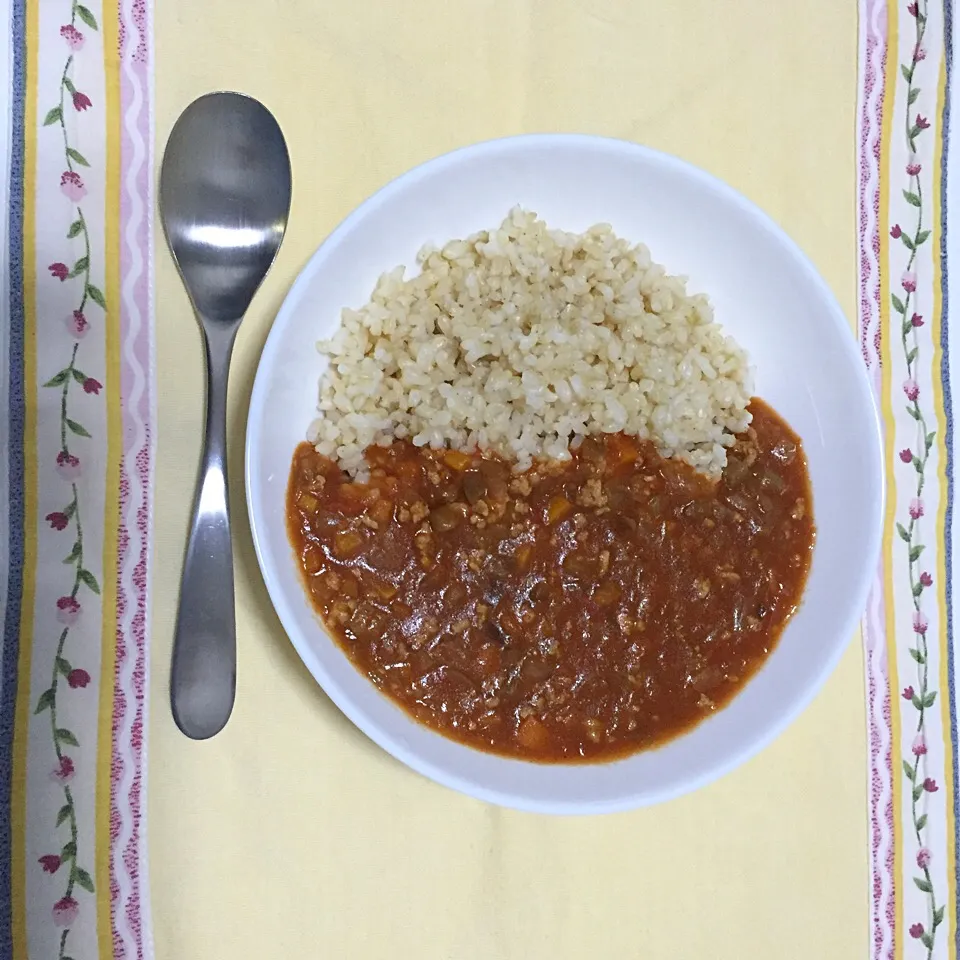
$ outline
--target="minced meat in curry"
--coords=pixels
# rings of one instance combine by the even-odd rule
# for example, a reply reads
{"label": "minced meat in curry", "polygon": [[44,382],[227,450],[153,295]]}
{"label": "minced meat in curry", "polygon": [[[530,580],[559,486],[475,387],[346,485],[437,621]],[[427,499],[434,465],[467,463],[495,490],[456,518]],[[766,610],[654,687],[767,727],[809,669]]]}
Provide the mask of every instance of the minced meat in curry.
{"label": "minced meat in curry", "polygon": [[652,445],[620,434],[586,438],[568,462],[543,462],[518,475],[502,460],[450,450],[419,449],[406,442],[366,450],[370,482],[353,482],[305,442],[295,452],[288,491],[287,520],[309,595],[329,631],[360,670],[406,711],[444,735],[487,751],[536,761],[610,760],[661,743],[694,725],[730,700],[767,656],[800,600],[812,553],[815,532],[805,459],[798,439],[774,410],[754,399],[752,427],[731,448],[722,480],[713,483],[678,461],[661,457]]}

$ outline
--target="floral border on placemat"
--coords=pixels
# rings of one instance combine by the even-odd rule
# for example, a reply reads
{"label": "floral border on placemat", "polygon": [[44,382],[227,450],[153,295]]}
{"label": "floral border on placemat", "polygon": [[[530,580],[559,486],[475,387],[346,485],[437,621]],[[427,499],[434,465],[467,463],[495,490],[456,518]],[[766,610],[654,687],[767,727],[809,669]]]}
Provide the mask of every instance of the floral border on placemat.
{"label": "floral border on placemat", "polygon": [[916,372],[922,358],[919,331],[926,321],[920,310],[929,310],[933,304],[922,305],[914,268],[919,250],[930,241],[931,228],[924,224],[925,200],[921,179],[922,165],[917,153],[918,142],[929,134],[930,121],[914,109],[923,89],[917,82],[926,53],[924,46],[928,11],[927,0],[913,0],[905,7],[914,24],[914,39],[910,61],[900,64],[900,71],[907,85],[901,132],[909,152],[902,195],[906,203],[904,225],[897,221],[890,229],[891,239],[900,241],[905,262],[900,282],[902,293],[890,293],[892,309],[899,318],[899,341],[907,371],[907,379],[902,383],[906,413],[916,422],[916,442],[898,452],[901,462],[912,465],[916,473],[914,493],[903,516],[895,524],[907,558],[914,639],[909,652],[916,665],[916,682],[903,688],[902,696],[915,710],[915,732],[910,755],[902,759],[903,772],[909,783],[913,856],[917,871],[912,880],[927,899],[927,916],[910,918],[909,935],[924,945],[927,957],[932,957],[946,905],[939,903],[930,867],[933,854],[925,839],[929,829],[926,795],[940,789],[935,778],[928,775],[926,713],[935,704],[938,692],[929,673],[928,622],[923,596],[934,581],[921,559],[926,547],[920,536],[925,509],[923,496],[931,453],[937,434],[929,425],[930,411],[922,402]]}
{"label": "floral border on placemat", "polygon": [[940,675],[950,654],[949,576],[940,518],[950,492],[949,365],[946,349],[947,315],[940,300],[946,277],[945,224],[938,191],[946,198],[947,131],[943,123],[949,101],[940,100],[941,69],[949,62],[949,0],[860,0],[859,218],[860,334],[864,357],[884,419],[889,483],[884,563],[875,581],[864,622],[870,742],[871,957],[952,957],[956,949],[953,912],[954,860],[951,715]]}
{"label": "floral border on placemat", "polygon": [[59,958],[64,959],[71,929],[80,911],[79,892],[95,893],[91,872],[80,864],[84,849],[94,856],[94,839],[79,836],[75,797],[70,786],[82,749],[78,736],[60,721],[61,697],[68,691],[81,691],[92,681],[88,671],[68,660],[70,631],[83,614],[84,593],[100,594],[100,585],[84,552],[83,506],[77,482],[84,465],[78,453],[91,435],[84,425],[70,415],[73,390],[81,389],[87,394],[99,395],[104,385],[85,374],[78,365],[79,346],[91,327],[90,310],[104,311],[107,305],[101,288],[92,282],[93,267],[89,227],[81,204],[87,192],[80,170],[90,166],[86,158],[71,144],[66,119],[66,111],[85,112],[95,107],[89,96],[77,89],[72,79],[74,64],[85,43],[83,29],[98,30],[96,18],[88,8],[75,0],[70,4],[70,20],[59,29],[68,50],[60,80],[58,103],[47,111],[42,125],[55,128],[62,137],[65,169],[60,178],[60,190],[76,211],[65,239],[81,249],[72,266],[58,261],[47,266],[51,279],[76,286],[76,306],[63,322],[70,340],[69,362],[42,385],[60,392],[60,449],[52,466],[70,490],[64,507],[45,516],[53,533],[68,541],[71,532],[74,540],[63,562],[71,570],[64,593],[56,600],[56,617],[62,626],[50,672],[50,686],[40,694],[34,713],[49,713],[52,745],[56,760],[50,778],[63,792],[64,802],[57,813],[54,830],[66,826],[66,839],[53,832],[50,844],[60,849],[39,857],[39,867],[48,874],[64,873],[62,896],[51,906],[54,925],[63,928],[59,942]]}

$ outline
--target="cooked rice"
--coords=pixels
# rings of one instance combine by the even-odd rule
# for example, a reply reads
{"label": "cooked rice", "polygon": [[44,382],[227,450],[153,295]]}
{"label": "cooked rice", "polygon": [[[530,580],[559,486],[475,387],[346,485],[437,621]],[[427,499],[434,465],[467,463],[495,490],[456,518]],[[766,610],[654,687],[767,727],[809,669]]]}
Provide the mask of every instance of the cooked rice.
{"label": "cooked rice", "polygon": [[596,225],[581,235],[548,228],[534,213],[515,208],[496,230],[420,250],[420,274],[405,280],[403,266],[381,276],[368,304],[358,310],[344,309],[337,334],[317,346],[330,359],[320,390],[320,416],[310,430],[318,452],[334,458],[349,475],[364,476],[364,448],[408,437],[416,445],[490,451],[512,459],[522,471],[538,456],[563,460],[585,435],[621,431],[654,441],[664,455],[678,457],[704,473],[718,475],[726,463],[726,449],[748,425],[752,377],[745,352],[715,324],[707,297],[687,294],[684,280],[652,262],[647,247],[618,238],[607,224]]}

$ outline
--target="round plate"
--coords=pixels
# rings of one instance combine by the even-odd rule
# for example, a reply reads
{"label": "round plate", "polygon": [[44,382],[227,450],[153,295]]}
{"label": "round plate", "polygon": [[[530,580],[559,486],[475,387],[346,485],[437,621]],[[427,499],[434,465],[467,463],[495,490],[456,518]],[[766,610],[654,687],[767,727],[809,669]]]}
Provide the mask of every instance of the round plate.
{"label": "round plate", "polygon": [[[883,501],[882,451],[877,413],[851,328],[825,283],[793,242],[755,206],[721,182],[675,158],[633,144],[585,135],[518,136],[465,148],[426,163],[393,181],[353,212],[318,249],[293,286],[274,323],[260,360],[249,412],[245,469],[250,518],[258,558],[271,599],[296,650],[328,695],[359,728],[398,759],[436,781],[487,801],[534,811],[568,813],[615,811],[664,800],[705,784],[755,754],[795,718],[819,690],[854,633],[878,557]],[[756,369],[756,389],[799,433],[807,451],[818,534],[804,601],[766,663],[733,702],[689,732],[659,748],[606,764],[542,765],[494,756],[456,743],[415,722],[360,674],[326,632],[306,598],[286,531],[285,496],[292,455],[316,414],[319,380],[326,364],[314,347],[338,326],[341,308],[365,304],[380,273],[404,263],[413,269],[418,248],[495,227],[515,204],[537,212],[551,226],[579,232],[598,222],[609,222],[620,236],[649,245],[654,261],[689,278],[689,290],[710,296],[718,322],[746,348]]]}

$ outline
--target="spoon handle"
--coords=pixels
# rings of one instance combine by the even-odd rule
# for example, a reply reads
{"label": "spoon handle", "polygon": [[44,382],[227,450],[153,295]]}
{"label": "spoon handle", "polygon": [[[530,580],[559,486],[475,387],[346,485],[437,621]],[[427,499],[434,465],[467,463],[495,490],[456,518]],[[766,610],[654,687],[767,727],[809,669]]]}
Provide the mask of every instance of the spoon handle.
{"label": "spoon handle", "polygon": [[171,679],[171,701],[173,716],[181,732],[194,739],[207,739],[222,729],[230,715],[234,701],[236,672],[236,638],[234,589],[226,456],[226,411],[228,372],[236,326],[225,327],[203,321],[207,384],[206,420],[201,463],[195,496],[192,522],[183,570],[174,639]]}

